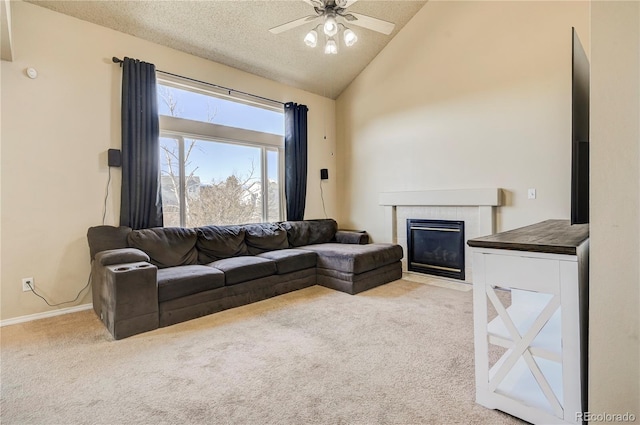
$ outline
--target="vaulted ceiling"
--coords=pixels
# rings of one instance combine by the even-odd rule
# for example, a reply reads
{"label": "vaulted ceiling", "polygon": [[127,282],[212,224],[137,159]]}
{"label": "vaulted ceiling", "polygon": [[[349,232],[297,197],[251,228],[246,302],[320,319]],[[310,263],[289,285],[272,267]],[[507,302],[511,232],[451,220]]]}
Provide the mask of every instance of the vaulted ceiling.
{"label": "vaulted ceiling", "polygon": [[269,32],[270,28],[315,13],[311,5],[303,0],[199,0],[150,1],[144,0],[127,1],[117,0],[88,1],[80,0],[25,0],[30,3],[182,51],[295,87],[335,99],[374,58],[427,1],[412,0],[379,1],[375,0],[359,0],[347,10],[394,22],[395,28],[389,36],[356,26],[349,26],[358,34],[358,41],[353,47],[346,47],[341,41],[337,55],[324,55],[322,43],[312,49],[304,45],[303,38],[317,23],[309,23],[277,35]]}

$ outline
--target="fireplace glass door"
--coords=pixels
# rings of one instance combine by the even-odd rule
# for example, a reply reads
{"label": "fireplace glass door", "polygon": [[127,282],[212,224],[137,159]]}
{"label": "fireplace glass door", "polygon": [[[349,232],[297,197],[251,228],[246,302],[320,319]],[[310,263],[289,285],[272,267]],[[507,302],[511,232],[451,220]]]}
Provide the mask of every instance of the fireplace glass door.
{"label": "fireplace glass door", "polygon": [[407,219],[408,270],[463,280],[465,279],[464,236],[464,221]]}

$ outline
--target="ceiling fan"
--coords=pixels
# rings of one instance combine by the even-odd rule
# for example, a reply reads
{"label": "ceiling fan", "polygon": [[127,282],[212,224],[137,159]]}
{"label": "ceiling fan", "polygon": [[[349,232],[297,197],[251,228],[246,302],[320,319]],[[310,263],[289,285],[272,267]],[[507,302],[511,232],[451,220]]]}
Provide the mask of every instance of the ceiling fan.
{"label": "ceiling fan", "polygon": [[272,28],[268,31],[274,34],[279,34],[285,31],[310,23],[319,23],[316,27],[307,33],[303,41],[310,47],[316,47],[318,40],[318,30],[320,26],[326,38],[324,53],[329,54],[337,54],[338,48],[335,37],[342,29],[344,44],[349,47],[356,43],[358,36],[344,24],[344,22],[388,35],[393,31],[395,24],[393,23],[358,13],[347,11],[348,8],[359,0],[301,0],[314,7],[315,15],[306,16]]}

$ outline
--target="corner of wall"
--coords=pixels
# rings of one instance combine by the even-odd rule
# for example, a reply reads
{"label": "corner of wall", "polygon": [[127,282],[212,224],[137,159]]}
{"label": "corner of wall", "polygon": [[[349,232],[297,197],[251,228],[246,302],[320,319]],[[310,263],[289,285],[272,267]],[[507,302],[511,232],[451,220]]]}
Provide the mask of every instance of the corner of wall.
{"label": "corner of wall", "polygon": [[11,18],[11,3],[7,0],[0,0],[0,60],[11,61],[13,60],[13,44]]}

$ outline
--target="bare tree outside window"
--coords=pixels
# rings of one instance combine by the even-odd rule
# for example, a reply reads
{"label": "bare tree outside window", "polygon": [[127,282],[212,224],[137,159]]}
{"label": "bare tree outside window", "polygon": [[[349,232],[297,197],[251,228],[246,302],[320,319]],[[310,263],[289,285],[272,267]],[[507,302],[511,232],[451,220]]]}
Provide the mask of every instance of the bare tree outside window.
{"label": "bare tree outside window", "polygon": [[[215,224],[220,225],[259,222],[263,221],[262,176],[260,165],[256,166],[255,157],[259,158],[261,148],[242,146],[219,142],[214,142],[183,137],[184,187],[184,226],[193,227]],[[178,138],[165,137],[161,138],[161,180],[165,226],[181,226],[180,174],[181,146]],[[171,116],[181,118],[186,105],[181,105],[178,96],[174,90],[168,87],[159,85],[158,98],[165,106]],[[268,182],[268,216],[275,219],[279,218],[279,186],[277,182]],[[228,166],[229,161],[233,161],[233,171],[221,178],[207,178],[202,176],[220,175],[215,168],[222,164]],[[215,120],[217,110],[208,104],[202,120],[210,123]],[[239,170],[235,167],[244,167]]]}

